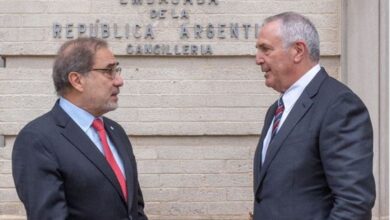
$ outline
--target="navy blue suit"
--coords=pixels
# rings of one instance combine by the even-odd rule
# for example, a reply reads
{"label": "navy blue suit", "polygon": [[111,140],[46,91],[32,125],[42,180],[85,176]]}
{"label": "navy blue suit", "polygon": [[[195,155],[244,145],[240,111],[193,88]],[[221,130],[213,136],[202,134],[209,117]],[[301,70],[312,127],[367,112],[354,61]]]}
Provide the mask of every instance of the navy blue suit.
{"label": "navy blue suit", "polygon": [[261,155],[264,139],[273,118],[276,107],[276,102],[269,108],[254,159],[254,220],[371,220],[371,212],[375,199],[375,185],[372,171],[373,157],[373,134],[371,122],[367,109],[360,99],[349,89],[343,84],[328,76],[327,72],[322,68],[308,85],[300,96],[278,132],[269,145],[264,163],[261,165]]}
{"label": "navy blue suit", "polygon": [[131,145],[125,132],[121,126],[108,118],[104,118],[106,131],[122,159],[126,178],[128,193],[128,201],[126,202],[116,177],[103,155],[84,132],[78,126],[62,109],[57,102],[51,111],[27,124],[18,135],[15,142],[12,156],[13,174],[17,192],[26,209],[28,220],[64,219],[79,220],[147,220],[143,210],[144,204],[142,195],[138,180],[136,163]]}

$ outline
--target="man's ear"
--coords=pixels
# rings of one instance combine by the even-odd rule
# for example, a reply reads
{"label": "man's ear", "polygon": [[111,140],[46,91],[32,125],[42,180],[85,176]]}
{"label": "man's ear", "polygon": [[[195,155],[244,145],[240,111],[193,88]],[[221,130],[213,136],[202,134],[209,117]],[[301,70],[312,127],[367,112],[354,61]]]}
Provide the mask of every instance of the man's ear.
{"label": "man's ear", "polygon": [[71,72],[68,74],[68,78],[69,82],[74,89],[80,92],[83,92],[84,88],[84,84],[85,80],[83,76],[80,73],[76,72]]}
{"label": "man's ear", "polygon": [[308,49],[306,43],[302,41],[298,41],[293,44],[294,53],[294,62],[297,63],[301,62],[308,53]]}

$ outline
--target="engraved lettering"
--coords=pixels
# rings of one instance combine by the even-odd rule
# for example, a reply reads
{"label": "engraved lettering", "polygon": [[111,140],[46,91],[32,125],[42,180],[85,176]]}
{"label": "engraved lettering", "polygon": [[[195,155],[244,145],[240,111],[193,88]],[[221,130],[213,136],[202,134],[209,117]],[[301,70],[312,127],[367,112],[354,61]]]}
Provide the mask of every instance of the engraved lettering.
{"label": "engraved lettering", "polygon": [[225,34],[225,30],[226,26],[225,24],[219,24],[218,27],[218,38],[223,39],[225,39],[225,35],[223,34]]}
{"label": "engraved lettering", "polygon": [[230,30],[231,38],[233,38],[238,39],[239,37],[239,24],[237,23],[231,23],[230,26]]}
{"label": "engraved lettering", "polygon": [[142,5],[142,0],[133,0],[132,3],[133,1],[133,5]]}
{"label": "engraved lettering", "polygon": [[183,39],[188,39],[189,37],[189,32],[186,26],[185,25],[181,25],[180,28],[180,38]]}
{"label": "engraved lettering", "polygon": [[201,33],[202,35],[203,30],[202,26],[198,24],[195,24],[194,27],[194,35],[196,39],[200,39],[202,38]]}
{"label": "engraved lettering", "polygon": [[209,39],[213,39],[215,35],[214,30],[214,26],[212,24],[208,24],[206,32],[207,32],[207,36]]}
{"label": "engraved lettering", "polygon": [[61,38],[62,25],[58,23],[54,23],[53,26],[53,38]]}
{"label": "engraved lettering", "polygon": [[147,24],[145,35],[145,39],[150,38],[150,39],[154,39],[154,35],[153,28],[151,24],[149,24],[148,26]]}
{"label": "engraved lettering", "polygon": [[123,36],[118,33],[118,26],[115,22],[114,24],[114,37],[118,39],[121,39],[122,37]]}
{"label": "engraved lettering", "polygon": [[71,24],[67,24],[66,27],[66,38],[74,38],[73,31],[73,24],[69,23]]}
{"label": "engraved lettering", "polygon": [[243,24],[244,29],[245,33],[245,39],[248,39],[249,37],[249,28],[252,26],[249,24]]}
{"label": "engraved lettering", "polygon": [[141,31],[141,26],[138,24],[136,24],[134,30],[133,36],[138,39],[141,38],[141,34],[140,29]]}
{"label": "engraved lettering", "polygon": [[78,27],[78,35],[81,36],[86,33],[87,29],[87,26],[84,24],[79,24]]}
{"label": "engraved lettering", "polygon": [[109,24],[103,23],[101,25],[101,30],[102,38],[109,38],[110,36],[110,28]]}
{"label": "engraved lettering", "polygon": [[187,5],[188,2],[190,5],[193,5],[193,1],[191,0],[184,0],[184,5]]}

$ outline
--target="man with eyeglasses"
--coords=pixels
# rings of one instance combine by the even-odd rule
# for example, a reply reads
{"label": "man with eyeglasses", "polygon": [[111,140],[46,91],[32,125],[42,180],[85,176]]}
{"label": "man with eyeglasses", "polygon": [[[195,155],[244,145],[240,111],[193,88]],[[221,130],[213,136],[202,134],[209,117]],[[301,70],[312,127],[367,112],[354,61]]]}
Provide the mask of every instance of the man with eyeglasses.
{"label": "man with eyeglasses", "polygon": [[123,84],[123,79],[120,75],[121,70],[113,54],[105,41],[95,38],[79,38],[64,43],[59,50],[53,66],[53,79],[56,91],[59,97],[52,110],[27,124],[18,135],[15,142],[12,155],[13,175],[17,192],[26,209],[27,219],[32,220],[60,219],[84,220],[88,219],[99,220],[147,220],[144,210],[144,202],[138,180],[136,163],[131,144],[123,128],[117,123],[103,116],[107,112],[115,110],[118,106],[118,99],[119,89]]}

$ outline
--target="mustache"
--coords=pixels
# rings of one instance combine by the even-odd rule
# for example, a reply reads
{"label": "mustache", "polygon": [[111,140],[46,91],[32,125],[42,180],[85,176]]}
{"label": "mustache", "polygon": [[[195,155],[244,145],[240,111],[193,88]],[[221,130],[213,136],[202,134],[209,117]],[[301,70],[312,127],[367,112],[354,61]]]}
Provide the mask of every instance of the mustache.
{"label": "mustache", "polygon": [[112,95],[118,95],[120,93],[120,89],[119,88],[115,89],[112,93]]}
{"label": "mustache", "polygon": [[269,67],[262,65],[261,66],[261,71],[265,73],[269,71],[271,69]]}
{"label": "mustache", "polygon": [[262,72],[266,75],[268,75],[268,72],[271,70],[267,69],[261,69]]}

